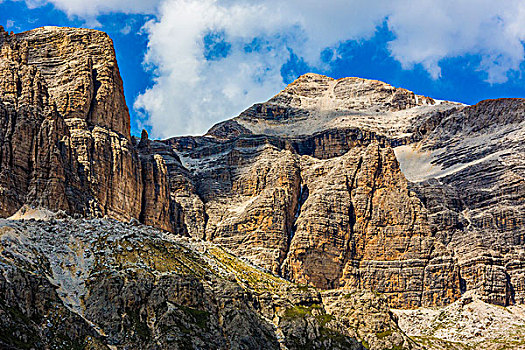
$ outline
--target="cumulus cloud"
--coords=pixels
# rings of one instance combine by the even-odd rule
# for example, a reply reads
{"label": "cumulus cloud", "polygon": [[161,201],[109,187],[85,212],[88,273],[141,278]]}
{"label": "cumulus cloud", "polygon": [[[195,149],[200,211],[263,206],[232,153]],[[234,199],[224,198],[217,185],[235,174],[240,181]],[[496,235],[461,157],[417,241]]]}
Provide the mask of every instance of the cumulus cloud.
{"label": "cumulus cloud", "polygon": [[396,35],[396,39],[390,42],[389,46],[393,57],[403,64],[403,68],[410,68],[415,64],[422,64],[433,78],[439,78],[441,74],[439,63],[443,58],[467,55],[480,55],[481,59],[480,69],[487,72],[487,81],[495,84],[507,81],[506,73],[512,69],[517,70],[524,57],[523,41],[525,36],[525,2],[518,0],[499,1],[483,0],[442,1],[420,0],[415,7],[410,0],[396,1],[388,17],[388,28]]}
{"label": "cumulus cloud", "polygon": [[[301,41],[302,33],[287,21],[272,14],[267,7],[255,4],[233,4],[223,5],[211,0],[196,1],[172,1],[163,5],[158,20],[149,22],[146,26],[150,39],[145,62],[155,69],[155,85],[137,99],[135,108],[145,111],[150,118],[146,121],[152,128],[152,135],[165,137],[176,134],[202,133],[214,123],[236,114],[254,102],[266,99],[283,87],[279,69],[289,55],[288,44]],[[210,51],[205,39],[218,40],[219,48],[217,52]],[[220,42],[227,42],[227,51],[221,50]]]}
{"label": "cumulus cloud", "polygon": [[525,23],[525,3],[521,0],[494,1],[490,0],[422,0],[415,2],[411,0],[334,0],[322,2],[315,0],[145,0],[139,1],[117,0],[26,0],[31,1],[50,2],[70,15],[94,19],[98,14],[118,11],[128,13],[150,13],[155,19],[147,23],[144,30],[150,38],[145,63],[154,73],[154,84],[136,99],[134,107],[144,113],[143,123],[152,127],[152,134],[156,137],[202,133],[214,123],[233,116],[255,102],[266,100],[284,86],[280,70],[293,54],[309,66],[323,70],[320,53],[327,48],[334,50],[338,43],[350,40],[365,40],[373,36],[377,27],[386,24],[394,38],[387,44],[391,54],[406,70],[420,64],[435,80],[441,77],[440,64],[444,59],[469,55],[479,57],[479,70],[485,72],[489,83],[505,82],[509,71],[518,70],[524,59]]}
{"label": "cumulus cloud", "polygon": [[[135,108],[144,112],[149,117],[145,122],[151,126],[153,136],[165,137],[177,134],[192,134],[204,132],[215,122],[234,116],[253,103],[267,99],[284,87],[280,69],[293,52],[311,65],[320,64],[319,53],[325,48],[343,40],[371,37],[384,16],[382,12],[367,6],[354,6],[352,11],[348,11],[348,1],[334,1],[330,7],[315,1],[267,1],[263,3],[248,1],[182,0],[170,0],[161,5],[157,19],[148,23],[145,28],[150,39],[145,62],[153,68],[156,76],[154,85],[136,100]],[[225,44],[218,43],[218,47],[228,49],[210,58],[208,41],[210,37],[221,39]]]}

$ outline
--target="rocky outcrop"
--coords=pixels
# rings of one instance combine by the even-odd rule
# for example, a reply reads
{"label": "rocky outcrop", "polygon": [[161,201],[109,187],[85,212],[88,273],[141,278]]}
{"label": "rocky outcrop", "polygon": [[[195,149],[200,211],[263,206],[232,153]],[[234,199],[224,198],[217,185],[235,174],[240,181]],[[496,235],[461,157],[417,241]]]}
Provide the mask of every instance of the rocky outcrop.
{"label": "rocky outcrop", "polygon": [[176,225],[180,220],[176,217],[181,214],[174,202],[170,201],[170,195],[167,174],[167,169],[163,158],[158,154],[152,153],[151,142],[148,137],[147,131],[143,130],[140,141],[137,147],[140,153],[143,189],[141,207],[140,222],[150,225],[172,232],[176,229]]}
{"label": "rocky outcrop", "polygon": [[49,208],[77,212],[88,215],[106,215],[124,220],[140,216],[141,185],[140,166],[129,135],[129,118],[111,40],[105,34],[97,31],[47,27],[16,35],[1,34],[2,89],[1,94],[3,115],[2,136],[3,155],[2,159],[3,187],[10,193],[2,199],[2,216],[10,216],[24,204],[41,205]]}
{"label": "rocky outcrop", "polygon": [[399,165],[391,148],[382,148],[376,143],[354,148],[343,156],[327,159],[298,155],[289,143],[266,137],[245,136],[226,141],[216,141],[205,139],[189,146],[187,140],[171,140],[172,145],[180,153],[182,162],[194,175],[200,185],[196,189],[203,200],[208,217],[205,234],[206,238],[271,271],[294,281],[326,289],[343,287],[379,290],[386,295],[391,305],[406,306],[430,305],[450,303],[460,295],[459,272],[452,257],[446,252],[433,233],[427,215],[427,210],[399,169]]}
{"label": "rocky outcrop", "polygon": [[4,45],[16,41],[22,48],[21,54],[25,60],[25,64],[36,67],[44,78],[48,87],[50,96],[55,104],[60,115],[65,119],[81,119],[91,126],[97,125],[103,128],[112,130],[130,140],[130,120],[124,96],[122,83],[112,42],[108,35],[102,32],[94,30],[71,28],[44,27],[22,33],[5,37]]}
{"label": "rocky outcrop", "polygon": [[54,285],[41,275],[37,275],[26,270],[31,267],[38,271],[38,261],[33,261],[33,265],[27,261],[21,269],[14,266],[3,266],[0,278],[0,347],[4,349],[26,349],[30,348],[49,349],[70,349],[74,348],[87,349],[110,349],[104,343],[103,338],[92,326],[88,321],[66,307],[57,294]]}
{"label": "rocky outcrop", "polygon": [[[392,137],[401,135],[410,124],[410,119],[418,115],[431,111],[451,109],[458,104],[438,103],[431,98],[420,96],[401,88],[396,88],[382,82],[358,78],[333,79],[325,76],[314,74],[305,74],[289,85],[281,92],[267,102],[254,105],[232,120],[238,124],[233,128],[231,123],[218,124],[223,128],[213,128],[209,131],[215,135],[220,131],[224,134],[228,125],[231,130],[246,129],[255,134],[276,135],[290,137],[306,136],[332,129],[360,129]],[[232,136],[239,132],[235,131]]]}
{"label": "rocky outcrop", "polygon": [[[147,131],[143,131],[141,139],[137,146],[143,165],[143,169],[163,167],[156,173],[161,175],[159,180],[151,178],[152,182],[144,179],[143,211],[150,210],[153,215],[158,215],[160,211],[169,206],[169,221],[166,217],[166,225],[172,225],[168,231],[200,238],[204,238],[204,230],[207,218],[205,212],[204,205],[196,190],[197,185],[193,176],[182,164],[179,156],[169,144],[148,139]],[[156,191],[161,190],[165,192],[162,199],[152,195],[152,191],[148,190],[148,186]],[[158,227],[157,220],[144,221],[144,223]]]}
{"label": "rocky outcrop", "polygon": [[[302,188],[307,194],[297,218],[288,256],[284,264],[285,275],[293,280],[327,289],[343,286],[377,290],[387,295],[391,304],[408,307],[423,304],[447,304],[459,295],[459,288],[454,288],[458,278],[457,272],[442,260],[431,262],[431,253],[436,247],[427,218],[426,210],[414,193],[408,190],[406,180],[400,171],[392,149],[381,149],[374,143],[365,148],[356,148],[341,157],[323,161],[310,157],[303,157]],[[443,278],[426,277],[430,272]]]}
{"label": "rocky outcrop", "polygon": [[[27,51],[27,64],[36,67],[45,80],[51,100],[56,107],[59,117],[64,119],[68,127],[70,143],[78,164],[76,171],[80,182],[71,184],[80,191],[69,198],[74,210],[84,212],[91,215],[106,215],[124,220],[139,216],[140,212],[141,184],[140,165],[131,143],[128,111],[124,98],[122,84],[111,39],[105,33],[89,30],[46,27],[15,35],[12,41],[22,42]],[[84,195],[78,198],[79,193]]]}
{"label": "rocky outcrop", "polygon": [[[0,344],[7,348],[18,349],[28,345],[39,347],[94,349],[160,348],[165,349],[304,349],[384,349],[386,345],[398,349],[418,349],[417,345],[401,332],[385,301],[369,292],[346,290],[321,294],[314,289],[299,286],[261,271],[229,254],[215,244],[166,234],[146,226],[125,224],[110,220],[77,220],[40,215],[48,221],[0,221]],[[359,326],[354,328],[355,316],[359,314]]]}
{"label": "rocky outcrop", "polygon": [[112,42],[106,34],[98,31],[68,28],[46,27],[14,35],[0,32],[0,57],[1,71],[0,112],[2,116],[0,127],[0,140],[2,150],[0,184],[3,195],[0,201],[0,216],[11,216],[25,204],[90,216],[106,216],[125,221],[135,218],[174,233],[182,230],[179,224],[181,212],[170,199],[166,166],[163,159],[151,153],[140,158],[130,135],[130,120]]}
{"label": "rocky outcrop", "polygon": [[[523,302],[523,296],[523,237],[525,233],[523,222],[525,186],[523,167],[523,154],[525,103],[520,99],[501,99],[483,101],[474,106],[466,107],[435,119],[430,117],[420,128],[429,131],[419,133],[420,140],[412,147],[407,147],[399,151],[402,170],[415,180],[414,190],[429,209],[429,219],[440,240],[456,258],[460,271],[463,291],[475,290],[484,301],[504,305]],[[416,178],[413,170],[416,165],[419,170]],[[417,162],[407,160],[407,155]]]}
{"label": "rocky outcrop", "polygon": [[[173,147],[180,152],[182,162],[195,178],[198,184],[195,190],[203,201],[207,220],[201,237],[219,244],[237,254],[251,259],[275,274],[279,274],[281,265],[285,257],[295,213],[298,203],[297,193],[300,188],[300,165],[296,156],[289,150],[283,150],[273,145],[272,140],[261,138],[237,139],[230,142],[218,142],[206,139],[197,140],[197,145],[190,146],[184,139],[173,143]],[[276,146],[284,146],[279,141]]]}

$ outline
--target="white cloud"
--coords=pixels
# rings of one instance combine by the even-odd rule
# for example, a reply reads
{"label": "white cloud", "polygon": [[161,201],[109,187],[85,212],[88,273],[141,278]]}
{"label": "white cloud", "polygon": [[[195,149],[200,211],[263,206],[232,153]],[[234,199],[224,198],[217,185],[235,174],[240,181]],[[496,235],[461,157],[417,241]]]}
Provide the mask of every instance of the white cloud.
{"label": "white cloud", "polygon": [[156,8],[161,0],[25,0],[28,7],[33,8],[41,6],[51,2],[57,9],[61,10],[71,17],[75,16],[82,18],[92,25],[97,25],[96,17],[102,14],[114,12],[118,12],[130,14],[152,14],[156,12]]}
{"label": "white cloud", "polygon": [[420,0],[415,7],[412,1],[408,0],[396,1],[388,19],[388,24],[391,31],[396,35],[396,39],[389,43],[392,55],[396,59],[402,63],[403,67],[409,68],[418,63],[422,64],[434,78],[440,77],[441,72],[439,64],[442,59],[449,57],[456,57],[469,54],[474,55],[481,55],[482,60],[480,69],[486,71],[488,75],[487,80],[492,83],[506,82],[506,73],[512,69],[519,69],[519,65],[524,59],[523,41],[525,34],[525,2],[518,0],[497,1],[487,0],[467,0],[457,1],[449,0],[437,2],[432,0]]}
{"label": "white cloud", "polygon": [[[111,12],[134,13],[153,13],[160,0],[88,0],[48,0],[47,2],[51,3],[57,8],[62,10],[68,14],[82,17],[95,16],[105,13]],[[28,0],[35,2],[46,1],[44,0]]]}
{"label": "white cloud", "polygon": [[[509,70],[517,70],[524,59],[525,21],[525,3],[521,0],[422,0],[415,2],[411,0],[334,0],[321,2],[317,0],[144,0],[140,1],[118,0],[25,0],[27,1],[50,2],[70,15],[95,20],[99,13],[117,12],[154,14],[155,20],[148,22],[144,29],[150,38],[145,62],[153,69],[156,76],[153,86],[136,100],[135,107],[145,112],[146,119],[142,122],[151,126],[155,137],[166,137],[178,134],[202,133],[214,123],[233,116],[255,102],[265,100],[284,87],[279,70],[289,57],[289,49],[312,66],[320,66],[319,55],[324,48],[333,48],[340,42],[350,40],[365,40],[373,36],[378,25],[386,23],[395,37],[389,44],[391,55],[407,70],[420,63],[435,80],[441,76],[440,64],[443,59],[468,55],[480,56],[479,70],[486,72],[488,81],[492,83],[506,82]],[[227,56],[211,61],[205,58],[206,48],[203,39],[209,32],[217,32],[231,45]],[[256,38],[261,42],[260,50],[247,52],[244,46]]]}
{"label": "white cloud", "polygon": [[[265,100],[281,88],[280,67],[289,55],[286,44],[294,39],[275,37],[281,33],[293,36],[294,29],[283,19],[271,15],[266,7],[250,4],[223,6],[212,0],[200,1],[173,1],[163,5],[158,21],[151,21],[145,26],[150,38],[146,62],[154,67],[156,75],[155,85],[137,99],[134,107],[145,110],[148,114],[153,136],[165,137],[177,134],[201,133],[207,130],[213,123],[235,115],[255,101]],[[212,31],[223,31],[231,45],[230,52],[226,58],[210,61],[205,59],[203,36]],[[258,51],[246,52],[245,45],[253,41],[256,36],[269,41],[271,46]]]}
{"label": "white cloud", "polygon": [[[204,132],[216,122],[236,115],[251,104],[268,99],[283,87],[280,69],[290,56],[290,49],[313,65],[319,64],[319,54],[322,49],[344,39],[357,39],[371,36],[384,17],[382,11],[362,6],[348,11],[348,1],[334,1],[330,7],[315,1],[268,1],[264,2],[199,0],[169,0],[162,5],[157,20],[149,22],[146,27],[150,40],[145,62],[154,67],[156,75],[155,84],[136,100],[135,108],[146,112],[149,117],[146,123],[152,127],[152,136],[166,137],[178,134],[199,134]],[[209,61],[205,58],[203,37],[209,32],[220,32],[231,45],[228,55],[222,59]],[[260,50],[245,51],[245,46],[256,38],[263,43]]]}

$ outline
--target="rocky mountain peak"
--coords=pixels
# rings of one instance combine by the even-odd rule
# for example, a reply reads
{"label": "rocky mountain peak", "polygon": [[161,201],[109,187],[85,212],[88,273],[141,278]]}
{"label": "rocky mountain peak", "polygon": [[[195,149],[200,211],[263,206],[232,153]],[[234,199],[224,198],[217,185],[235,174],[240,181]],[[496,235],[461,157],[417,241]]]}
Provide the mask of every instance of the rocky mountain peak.
{"label": "rocky mountain peak", "polygon": [[44,27],[14,35],[0,35],[0,142],[1,156],[0,185],[3,195],[0,199],[0,213],[4,216],[12,215],[25,204],[44,206],[54,210],[64,210],[70,213],[101,216],[107,215],[124,220],[140,216],[141,177],[138,157],[131,143],[130,120],[112,41],[107,34],[96,30],[52,27]]}
{"label": "rocky mountain peak", "polygon": [[106,33],[95,30],[47,26],[3,38],[0,42],[3,48],[10,47],[24,57],[24,63],[30,66],[35,66],[45,79],[48,90],[61,117],[65,119],[82,119],[92,126],[98,125],[109,128],[130,140],[130,119],[123,91],[123,86],[118,67],[112,41]]}
{"label": "rocky mountain peak", "polygon": [[395,110],[404,109],[419,105],[435,104],[434,100],[430,98],[416,95],[412,92],[401,88],[396,88],[386,83],[380,81],[355,77],[347,77],[339,79],[334,79],[320,74],[308,73],[301,76],[291,83],[280,93],[267,102],[284,102],[291,98],[289,102],[291,106],[307,108],[340,108],[350,110],[364,110],[376,108],[382,110]]}
{"label": "rocky mountain peak", "polygon": [[393,137],[399,137],[407,133],[412,118],[423,113],[438,110],[444,110],[459,106],[458,104],[436,100],[416,94],[406,89],[394,87],[384,82],[354,77],[335,79],[317,74],[309,73],[300,77],[267,102],[255,104],[230,121],[217,125],[207,133],[212,136],[225,137],[231,133],[232,136],[247,133],[297,137],[303,135],[311,135],[324,130],[333,129],[358,128]]}

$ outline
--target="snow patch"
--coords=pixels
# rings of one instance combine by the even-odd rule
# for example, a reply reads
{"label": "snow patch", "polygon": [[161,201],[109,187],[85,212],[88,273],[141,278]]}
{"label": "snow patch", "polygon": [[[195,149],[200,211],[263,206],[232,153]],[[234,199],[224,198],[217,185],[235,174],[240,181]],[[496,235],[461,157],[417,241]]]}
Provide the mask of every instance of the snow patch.
{"label": "snow patch", "polygon": [[403,146],[395,147],[394,151],[402,172],[409,181],[416,182],[421,182],[433,178],[440,178],[448,176],[480,163],[490,160],[495,159],[504,154],[508,151],[498,151],[481,158],[472,161],[467,163],[459,163],[447,168],[443,168],[433,164],[438,155],[445,151],[441,149],[439,149],[432,151],[422,151],[411,145],[405,145]]}

